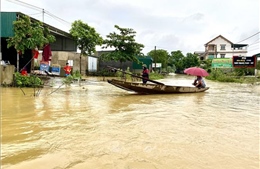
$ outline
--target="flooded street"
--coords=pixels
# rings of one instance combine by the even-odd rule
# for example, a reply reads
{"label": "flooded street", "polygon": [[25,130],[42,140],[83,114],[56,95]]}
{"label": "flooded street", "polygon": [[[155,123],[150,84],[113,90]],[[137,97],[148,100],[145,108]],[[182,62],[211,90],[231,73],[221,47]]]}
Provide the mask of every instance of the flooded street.
{"label": "flooded street", "polygon": [[[44,88],[41,92],[39,97],[32,97],[33,89],[24,89],[26,96],[18,88],[1,88],[1,137],[1,169],[8,169],[145,169],[259,169],[259,124],[260,102],[260,85],[235,84],[206,81],[210,89],[203,93],[156,95],[139,95],[122,90],[96,78],[90,78],[79,87],[76,82],[69,87],[63,87],[51,94],[53,88]],[[181,75],[175,75],[161,81],[165,83],[180,85],[190,85],[194,78],[189,76]]]}

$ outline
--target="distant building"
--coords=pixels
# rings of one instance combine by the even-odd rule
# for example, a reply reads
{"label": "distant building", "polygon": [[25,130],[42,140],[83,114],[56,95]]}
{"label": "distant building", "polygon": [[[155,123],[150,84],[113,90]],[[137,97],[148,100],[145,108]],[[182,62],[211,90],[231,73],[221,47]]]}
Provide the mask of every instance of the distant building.
{"label": "distant building", "polygon": [[[19,71],[25,68],[29,74],[31,70],[32,70],[34,66],[34,62],[32,62],[33,50],[29,49],[25,50],[23,55],[20,56],[14,47],[7,48],[7,39],[15,36],[14,27],[14,21],[18,21],[20,17],[26,15],[19,12],[0,12],[0,22],[1,26],[0,35],[1,41],[0,60],[8,62],[15,67],[16,71]],[[61,66],[65,65],[69,60],[76,60],[76,58],[79,58],[76,53],[77,49],[77,45],[76,42],[71,35],[67,32],[61,30],[45,23],[43,23],[43,26],[49,29],[51,35],[55,36],[56,41],[50,44],[52,55],[50,59],[52,64],[58,64]],[[79,62],[75,61],[73,66],[73,70],[77,70],[79,66]],[[41,22],[31,17],[30,17],[31,22]],[[38,59],[40,61],[42,61],[42,52]],[[65,73],[62,68],[61,70],[64,74]],[[38,50],[43,50],[42,48]],[[83,66],[84,68],[87,66]]]}
{"label": "distant building", "polygon": [[205,51],[195,51],[194,54],[197,54],[199,59],[202,60],[218,58],[231,58],[234,56],[246,56],[248,44],[235,44],[221,35],[219,35],[205,44]]}
{"label": "distant building", "polygon": [[[120,61],[113,61],[115,60],[108,61],[100,59],[100,58],[103,54],[107,54],[114,51],[115,50],[106,50],[102,51],[95,51],[97,52],[93,55],[98,58],[98,66],[97,66],[99,71],[103,69],[108,69],[108,66],[123,69],[121,70],[126,70],[129,68],[130,71],[134,73],[140,73],[142,70],[142,65],[145,64],[150,71],[152,68],[153,59],[149,56],[137,56],[137,58],[139,61],[139,63],[138,63],[131,61],[126,61],[121,63]],[[159,65],[155,66],[158,67],[158,66]]]}
{"label": "distant building", "polygon": [[247,48],[248,44],[235,44],[221,35],[218,36],[208,42],[204,45],[205,47],[204,59],[224,58],[231,58],[234,56],[246,56],[247,52]]}
{"label": "distant building", "polygon": [[199,60],[206,60],[205,53],[204,51],[195,51],[194,54],[198,55]]}

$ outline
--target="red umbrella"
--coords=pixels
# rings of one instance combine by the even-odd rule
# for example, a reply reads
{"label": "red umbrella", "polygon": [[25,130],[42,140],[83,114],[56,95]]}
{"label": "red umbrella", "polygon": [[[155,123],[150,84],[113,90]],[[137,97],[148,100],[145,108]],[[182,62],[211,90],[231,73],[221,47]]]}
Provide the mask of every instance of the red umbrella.
{"label": "red umbrella", "polygon": [[203,69],[198,67],[191,67],[186,69],[185,68],[184,73],[196,76],[208,76],[209,75],[206,70]]}

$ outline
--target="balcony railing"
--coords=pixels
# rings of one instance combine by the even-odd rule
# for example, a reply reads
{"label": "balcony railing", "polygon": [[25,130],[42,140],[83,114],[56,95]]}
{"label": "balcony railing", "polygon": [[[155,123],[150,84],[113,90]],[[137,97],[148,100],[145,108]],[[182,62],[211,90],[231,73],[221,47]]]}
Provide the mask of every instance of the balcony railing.
{"label": "balcony railing", "polygon": [[216,50],[207,50],[206,53],[216,53]]}

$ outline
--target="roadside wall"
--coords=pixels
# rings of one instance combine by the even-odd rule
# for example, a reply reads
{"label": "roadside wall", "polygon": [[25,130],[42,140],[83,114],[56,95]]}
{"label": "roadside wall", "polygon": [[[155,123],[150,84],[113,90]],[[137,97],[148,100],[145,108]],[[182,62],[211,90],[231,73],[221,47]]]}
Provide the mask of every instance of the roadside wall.
{"label": "roadside wall", "polygon": [[[72,70],[74,72],[78,70],[79,72],[80,68],[80,54],[78,53],[72,52],[56,51],[52,51],[52,54],[50,66],[54,65],[58,65],[61,67],[60,76],[64,76],[65,74],[64,70],[62,69],[66,64],[69,60],[71,60],[73,61],[73,65]],[[81,74],[83,75],[87,74],[86,73],[88,62],[88,58],[84,56],[82,56],[81,59]],[[37,60],[37,61],[39,64],[42,59],[42,55],[40,54]]]}
{"label": "roadside wall", "polygon": [[13,65],[0,65],[0,80],[1,84],[5,84],[8,85],[12,84],[13,80],[13,75],[15,71],[15,66]]}

